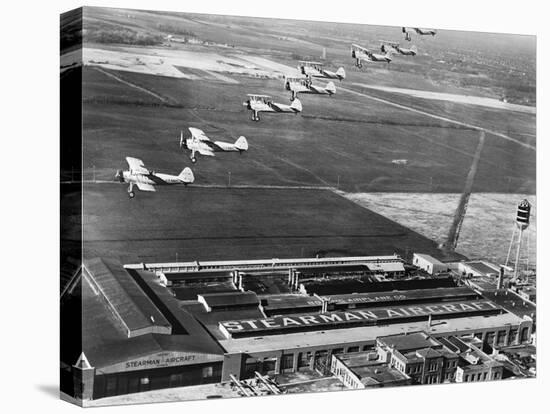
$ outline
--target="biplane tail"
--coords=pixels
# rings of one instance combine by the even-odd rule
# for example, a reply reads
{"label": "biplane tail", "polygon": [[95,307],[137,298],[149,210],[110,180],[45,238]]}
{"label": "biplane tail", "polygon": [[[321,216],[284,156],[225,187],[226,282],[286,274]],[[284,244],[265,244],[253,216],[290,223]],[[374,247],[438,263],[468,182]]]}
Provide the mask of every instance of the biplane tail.
{"label": "biplane tail", "polygon": [[302,111],[302,105],[299,99],[297,98],[293,100],[290,106],[290,108],[296,112],[296,113]]}
{"label": "biplane tail", "polygon": [[244,136],[240,136],[236,141],[234,145],[240,152],[249,150],[248,149],[248,143],[245,137]]}
{"label": "biplane tail", "polygon": [[332,82],[328,82],[325,88],[325,89],[328,93],[332,95],[333,94],[337,91],[336,90],[334,82],[330,81]]}
{"label": "biplane tail", "polygon": [[418,54],[418,50],[416,46],[417,45],[413,45],[410,49],[411,51],[414,55]]}
{"label": "biplane tail", "polygon": [[194,179],[194,175],[192,171],[189,167],[187,167],[182,170],[182,171],[178,176],[178,177],[183,183],[188,184],[193,183],[195,178]]}
{"label": "biplane tail", "polygon": [[343,67],[340,67],[336,72],[336,74],[340,80],[341,80],[345,79],[346,75],[345,71]]}

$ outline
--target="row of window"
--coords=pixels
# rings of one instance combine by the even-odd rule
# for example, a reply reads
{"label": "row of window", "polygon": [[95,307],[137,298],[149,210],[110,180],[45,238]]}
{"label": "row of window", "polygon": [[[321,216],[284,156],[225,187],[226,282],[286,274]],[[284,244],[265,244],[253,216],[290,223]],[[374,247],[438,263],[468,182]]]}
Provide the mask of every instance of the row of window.
{"label": "row of window", "polygon": [[[484,381],[488,380],[489,372],[485,371],[487,372],[482,372],[464,375],[464,382],[471,382]],[[493,372],[492,377],[491,379],[495,380],[500,378],[500,371],[495,371],[497,372]]]}

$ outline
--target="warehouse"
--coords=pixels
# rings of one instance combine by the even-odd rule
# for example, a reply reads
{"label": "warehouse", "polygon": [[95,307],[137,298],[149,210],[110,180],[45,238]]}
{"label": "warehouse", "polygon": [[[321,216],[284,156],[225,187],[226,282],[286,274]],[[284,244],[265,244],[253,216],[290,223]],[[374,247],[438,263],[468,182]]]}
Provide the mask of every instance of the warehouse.
{"label": "warehouse", "polygon": [[[311,279],[307,287],[316,292],[304,293],[302,289],[295,289],[296,273],[290,268],[287,283],[295,285],[285,292],[275,287],[276,294],[269,293],[259,275],[252,284],[243,283],[243,272],[227,270],[226,263],[208,262],[209,270],[186,274],[178,264],[171,264],[174,274],[167,265],[122,265],[111,260],[94,259],[85,261],[81,269],[79,283],[73,283],[62,297],[63,315],[62,332],[78,331],[77,324],[82,324],[83,338],[75,343],[62,344],[62,390],[79,398],[93,398],[179,386],[229,381],[232,375],[239,379],[253,377],[256,372],[269,375],[315,369],[329,374],[331,356],[372,350],[378,337],[424,331],[437,338],[455,335],[465,335],[478,338],[489,345],[498,346],[529,342],[533,321],[511,314],[499,305],[466,287],[457,287],[451,278],[431,278],[412,280],[359,280],[352,278],[344,283],[333,277],[321,280]],[[284,266],[303,265],[298,259],[284,262]],[[308,259],[309,270],[315,268],[315,259]],[[346,258],[335,261],[334,266],[342,267]],[[325,272],[327,259],[318,259],[324,261],[322,267]],[[246,262],[238,262],[238,266],[247,267]],[[376,258],[368,257],[369,262],[376,263]],[[397,260],[391,256],[383,260]],[[220,271],[213,276],[212,269]],[[277,260],[272,265],[282,265]]]}
{"label": "warehouse", "polygon": [[164,388],[220,381],[223,358],[223,350],[190,314],[178,309],[176,300],[161,286],[153,284],[154,275],[147,272],[140,272],[140,284],[118,263],[103,258],[84,261],[78,276],[79,280],[62,298],[63,318],[61,322],[62,337],[71,337],[81,324],[82,337],[71,341],[62,341],[61,355],[62,359],[61,388],[63,392],[81,399],[93,399],[109,396]]}

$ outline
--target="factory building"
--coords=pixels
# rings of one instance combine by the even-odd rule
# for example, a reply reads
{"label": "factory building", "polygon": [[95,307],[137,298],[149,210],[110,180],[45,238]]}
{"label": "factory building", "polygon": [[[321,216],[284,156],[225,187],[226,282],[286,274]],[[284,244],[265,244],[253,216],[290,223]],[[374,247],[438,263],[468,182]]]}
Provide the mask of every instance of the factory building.
{"label": "factory building", "polygon": [[[63,315],[62,334],[78,333],[78,322],[82,323],[83,341],[62,346],[62,390],[79,398],[95,398],[162,388],[227,381],[254,377],[256,372],[269,375],[313,369],[326,374],[330,374],[333,355],[343,356],[376,349],[378,338],[424,331],[436,339],[457,336],[475,337],[489,346],[518,344],[530,341],[533,320],[514,315],[469,288],[456,286],[451,278],[402,279],[403,261],[397,256],[378,257],[299,259],[256,261],[121,265],[111,260],[95,259],[85,261],[78,275],[78,280],[62,296]],[[397,375],[360,369],[358,364],[356,374],[362,384],[404,379]],[[392,263],[392,280],[374,278],[369,266],[379,269],[381,263]],[[367,274],[348,271],[359,268],[367,269]],[[335,276],[339,270],[349,275],[341,279]]]}
{"label": "factory building", "polygon": [[448,265],[429,255],[425,254],[417,253],[413,253],[413,265],[414,265],[431,275],[439,273],[448,271],[449,267]]}
{"label": "factory building", "polygon": [[118,263],[103,259],[85,260],[77,276],[79,280],[61,299],[62,313],[61,329],[62,337],[73,335],[82,329],[82,338],[73,342],[62,341],[61,391],[80,399],[89,399],[150,390],[220,381],[223,361],[223,350],[189,313],[180,311],[174,298],[159,285],[147,284],[146,274],[140,275],[141,285]]}

